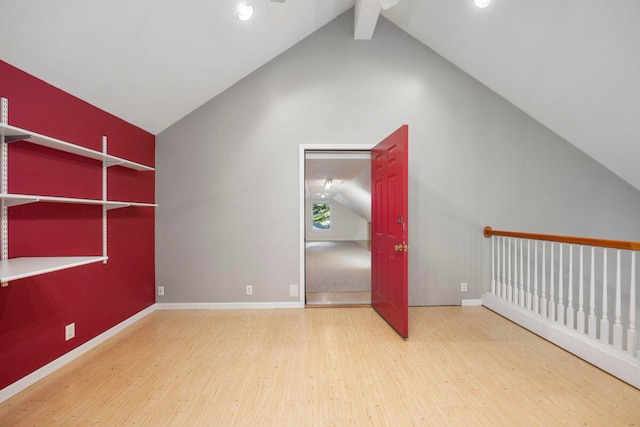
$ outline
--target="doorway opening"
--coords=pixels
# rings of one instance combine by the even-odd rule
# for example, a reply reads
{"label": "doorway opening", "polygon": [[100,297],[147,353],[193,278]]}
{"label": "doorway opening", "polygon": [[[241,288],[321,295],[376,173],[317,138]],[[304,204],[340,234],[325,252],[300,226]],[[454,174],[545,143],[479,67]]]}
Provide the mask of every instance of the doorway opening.
{"label": "doorway opening", "polygon": [[305,304],[309,306],[371,304],[371,156],[370,149],[361,147],[357,149],[307,149],[304,153],[304,224],[303,243],[304,294]]}

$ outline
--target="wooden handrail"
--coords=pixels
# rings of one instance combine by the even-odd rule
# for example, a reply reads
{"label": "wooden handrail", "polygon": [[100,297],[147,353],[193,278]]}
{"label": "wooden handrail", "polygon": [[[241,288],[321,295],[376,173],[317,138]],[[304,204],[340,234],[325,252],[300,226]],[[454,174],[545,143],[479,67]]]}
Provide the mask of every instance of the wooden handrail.
{"label": "wooden handrail", "polygon": [[590,246],[594,246],[627,250],[640,250],[640,242],[612,240],[566,236],[541,234],[514,232],[508,231],[494,230],[490,227],[486,226],[483,232],[484,236],[488,238],[492,236],[502,236],[536,240],[549,241]]}

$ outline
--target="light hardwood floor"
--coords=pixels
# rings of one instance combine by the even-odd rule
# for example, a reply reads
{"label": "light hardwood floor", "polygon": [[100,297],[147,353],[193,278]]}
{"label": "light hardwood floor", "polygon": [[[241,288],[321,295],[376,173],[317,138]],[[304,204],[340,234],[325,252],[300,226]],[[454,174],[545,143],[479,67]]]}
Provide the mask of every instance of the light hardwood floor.
{"label": "light hardwood floor", "polygon": [[420,425],[552,426],[565,425],[619,426],[640,424],[640,391],[622,382],[482,307],[410,308],[410,339],[402,341],[370,307],[311,309],[208,311],[157,311],[60,370],[0,405],[0,426],[150,425],[219,426],[303,425],[308,426],[354,425],[401,426]]}

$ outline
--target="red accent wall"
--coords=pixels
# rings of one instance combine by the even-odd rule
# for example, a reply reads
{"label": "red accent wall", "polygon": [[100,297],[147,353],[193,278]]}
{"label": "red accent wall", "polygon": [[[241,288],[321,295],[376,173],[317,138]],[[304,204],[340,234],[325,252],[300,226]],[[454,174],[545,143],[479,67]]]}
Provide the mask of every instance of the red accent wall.
{"label": "red accent wall", "polygon": [[[98,263],[10,282],[8,287],[0,288],[0,390],[61,356],[149,306],[155,303],[154,207],[130,207],[108,211],[108,264]],[[0,96],[9,99],[9,124],[102,152],[102,135],[108,136],[108,153],[153,167],[155,158],[155,136],[60,90],[0,60]],[[96,206],[43,203],[34,203],[9,208],[9,257],[32,256],[102,255],[102,207]],[[8,192],[81,198],[102,199],[102,168],[100,162],[22,142],[9,143]],[[115,166],[108,169],[108,200],[154,202],[155,172],[137,171]],[[76,337],[68,341],[64,339],[65,324],[76,323]]]}

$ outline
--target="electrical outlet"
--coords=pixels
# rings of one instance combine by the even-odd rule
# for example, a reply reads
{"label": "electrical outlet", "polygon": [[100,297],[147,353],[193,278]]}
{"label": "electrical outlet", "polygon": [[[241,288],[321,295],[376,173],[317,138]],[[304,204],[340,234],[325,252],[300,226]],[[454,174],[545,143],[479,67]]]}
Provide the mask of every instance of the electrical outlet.
{"label": "electrical outlet", "polygon": [[164,290],[164,286],[158,286],[157,291],[157,295],[159,296],[163,296],[165,295]]}
{"label": "electrical outlet", "polygon": [[297,297],[299,294],[298,289],[299,289],[298,285],[290,285],[290,296],[293,297]]}
{"label": "electrical outlet", "polygon": [[461,286],[460,288],[461,292],[467,292],[468,290],[468,283],[466,282],[461,282]]}
{"label": "electrical outlet", "polygon": [[246,285],[245,293],[248,297],[249,296],[253,294],[253,286],[251,285]]}
{"label": "electrical outlet", "polygon": [[65,340],[67,341],[75,337],[75,323],[72,323],[65,326]]}

